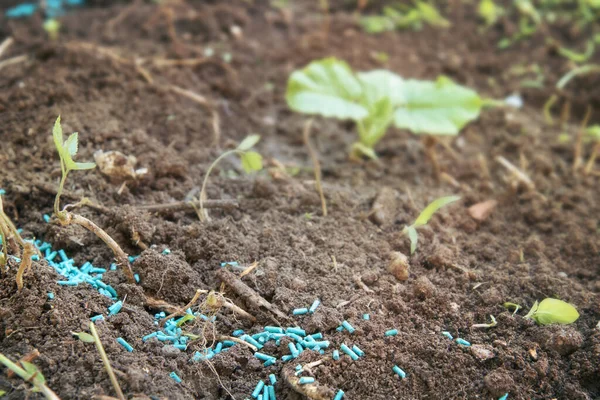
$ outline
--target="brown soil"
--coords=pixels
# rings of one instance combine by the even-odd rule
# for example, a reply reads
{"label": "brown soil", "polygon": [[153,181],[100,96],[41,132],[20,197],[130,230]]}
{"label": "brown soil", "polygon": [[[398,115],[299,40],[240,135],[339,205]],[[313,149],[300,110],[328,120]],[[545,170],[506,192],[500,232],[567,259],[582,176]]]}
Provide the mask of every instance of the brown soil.
{"label": "brown soil", "polygon": [[[64,132],[80,132],[80,160],[92,160],[95,150],[116,150],[137,157],[137,168],[148,167],[148,174],[122,187],[97,171],[71,173],[67,186],[73,200],[86,196],[108,208],[104,213],[85,207],[79,211],[106,229],[129,254],[142,254],[132,267],[141,277],[140,285],[129,285],[121,271],[106,272],[104,278],[126,301],[122,312],[96,325],[118,379],[128,398],[209,399],[247,399],[259,380],[275,373],[277,399],[304,398],[283,382],[285,372],[299,363],[327,360],[311,372],[327,394],[343,388],[347,399],[493,399],[509,392],[509,399],[600,399],[599,265],[599,178],[572,172],[573,144],[558,142],[560,132],[575,133],[579,119],[562,129],[545,125],[540,109],[554,81],[568,66],[537,37],[500,53],[495,47],[502,31],[482,31],[472,9],[455,0],[446,12],[453,24],[451,29],[365,35],[355,24],[350,6],[334,4],[329,37],[323,37],[321,16],[314,4],[296,4],[291,18],[265,4],[190,1],[173,6],[179,43],[171,41],[164,16],[152,24],[158,5],[142,4],[122,15],[128,4],[97,2],[65,16],[59,42],[45,40],[38,16],[24,21],[0,21],[0,40],[12,35],[16,42],[1,59],[26,54],[29,61],[1,69],[0,83],[1,188],[6,189],[5,208],[27,237],[42,238],[81,262],[108,267],[113,255],[98,239],[78,228],[62,228],[43,222],[42,214],[51,213],[54,188],[61,173],[49,133],[55,117],[62,114]],[[314,59],[332,55],[345,59],[356,69],[388,68],[404,76],[431,79],[442,73],[491,97],[502,98],[519,88],[520,77],[509,74],[511,65],[539,63],[548,75],[547,90],[524,90],[525,109],[489,109],[449,145],[455,156],[439,147],[440,166],[459,183],[436,182],[418,136],[392,130],[378,146],[379,162],[351,163],[346,152],[354,137],[353,125],[318,119],[312,131],[322,165],[329,215],[322,218],[310,159],[301,139],[305,117],[288,111],[282,96],[289,73]],[[265,367],[241,344],[203,364],[189,362],[198,344],[180,352],[141,338],[156,329],[153,315],[161,310],[147,306],[146,295],[183,307],[199,288],[220,290],[220,262],[236,260],[243,266],[259,260],[259,267],[241,280],[308,332],[321,332],[332,345],[325,355],[305,351],[298,360]],[[22,292],[17,293],[13,268],[0,277],[0,350],[14,361],[36,348],[42,354],[35,362],[62,400],[115,394],[95,348],[73,338],[70,332],[87,330],[90,316],[105,312],[112,301],[87,286],[59,287],[59,276],[44,262],[36,262]],[[207,198],[239,200],[237,210],[210,210],[212,221],[201,223],[194,212],[148,213],[137,209],[140,205],[180,201],[200,186],[208,166],[226,148],[254,131],[263,135],[259,147],[270,169],[253,176],[244,176],[236,159],[227,159],[212,173]],[[410,259],[410,279],[398,282],[387,270],[390,252],[410,253],[408,241],[400,232],[431,199],[457,193],[463,200],[440,213],[420,233],[419,249]],[[574,325],[542,327],[502,308],[507,300],[528,307],[547,296],[572,302],[582,315]],[[220,310],[214,329],[221,336],[240,328],[255,334],[272,323],[273,314],[246,302],[225,284],[223,294],[258,317],[256,324],[234,318],[230,311]],[[198,58],[206,48],[214,49],[216,61],[225,53],[232,54],[232,63],[210,62],[195,66],[156,67],[152,58]],[[221,136],[216,146],[210,110],[164,87],[171,83],[207,97],[220,115]],[[524,168],[536,187],[512,190],[508,172],[494,160],[499,155]],[[573,86],[573,115],[582,115],[587,102],[594,102],[593,77]],[[0,375],[0,386],[7,399],[36,398],[21,380]],[[331,361],[331,351],[343,342],[357,345],[367,354],[358,360]],[[467,207],[492,198],[499,204],[484,222],[476,222]],[[293,308],[309,306],[316,297],[323,303],[312,316],[290,317]],[[134,58],[143,58],[154,83],[149,83],[134,66]],[[369,215],[374,201],[383,189],[387,195],[376,219]],[[442,330],[481,346],[463,347],[441,335]],[[353,335],[335,329],[345,319],[357,327]],[[470,327],[487,321],[494,314],[499,324],[486,330]],[[263,351],[280,357],[288,351],[269,343]],[[114,339],[124,337],[136,350],[128,354]],[[85,47],[82,42],[98,45],[122,57],[117,60],[101,49]],[[397,364],[409,374],[401,381],[391,370]],[[373,53],[386,51],[390,60],[382,66]],[[168,376],[173,370],[184,380],[180,385]],[[238,39],[230,32],[232,24],[244,32]],[[135,233],[151,248],[136,247]],[[384,337],[385,330],[398,328],[398,336]],[[483,361],[482,348],[494,356]],[[488,175],[482,168],[481,159],[487,161]],[[199,335],[202,326],[189,328]]]}

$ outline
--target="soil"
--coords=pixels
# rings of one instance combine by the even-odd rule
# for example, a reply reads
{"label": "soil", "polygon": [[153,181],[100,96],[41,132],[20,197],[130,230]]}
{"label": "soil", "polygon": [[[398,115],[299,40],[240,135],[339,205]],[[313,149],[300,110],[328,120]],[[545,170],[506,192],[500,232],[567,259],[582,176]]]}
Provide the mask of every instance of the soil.
{"label": "soil", "polygon": [[[118,315],[105,317],[111,300],[86,286],[58,286],[59,275],[44,261],[35,262],[21,293],[16,290],[14,265],[0,277],[0,350],[14,361],[36,349],[41,353],[35,361],[52,389],[64,400],[115,394],[95,347],[78,341],[70,332],[87,331],[91,315],[106,314],[96,326],[126,398],[179,399],[248,399],[258,381],[275,373],[277,400],[306,398],[284,382],[294,365],[326,360],[311,372],[329,399],[341,388],[349,399],[495,399],[509,392],[509,399],[600,399],[599,274],[600,270],[599,177],[572,172],[573,144],[558,141],[562,131],[574,135],[587,104],[598,105],[597,77],[579,79],[565,96],[572,99],[571,120],[562,127],[546,125],[540,109],[568,65],[537,36],[501,52],[495,48],[503,29],[482,30],[472,6],[454,0],[442,11],[453,23],[451,28],[366,35],[353,18],[355,2],[333,2],[328,36],[316,2],[293,2],[291,15],[258,1],[175,1],[172,9],[178,41],[169,36],[168,20],[155,3],[94,2],[63,17],[59,41],[46,40],[39,15],[26,20],[1,20],[0,41],[11,35],[16,41],[2,59],[25,54],[28,61],[1,69],[0,83],[1,184],[6,211],[27,237],[41,238],[64,250],[79,263],[109,266],[114,256],[102,242],[82,229],[44,223],[42,215],[51,213],[60,171],[50,133],[55,117],[61,114],[65,133],[79,131],[80,160],[92,160],[94,152],[115,150],[137,158],[136,168],[147,168],[149,172],[122,185],[96,170],[70,173],[64,204],[87,196],[105,209],[84,207],[76,210],[106,229],[128,254],[141,255],[131,266],[141,279],[139,285],[129,284],[120,269],[103,275],[126,303]],[[454,179],[437,181],[419,137],[393,129],[378,146],[379,161],[350,162],[347,151],[355,136],[352,124],[316,118],[312,137],[319,154],[329,214],[322,217],[311,161],[301,136],[306,117],[288,111],[283,97],[289,73],[315,59],[337,55],[359,70],[386,68],[407,77],[432,79],[443,73],[489,97],[502,98],[518,90],[524,98],[524,109],[488,109],[438,153],[441,168]],[[143,342],[140,338],[155,330],[154,315],[162,310],[148,305],[147,295],[180,307],[188,303],[197,289],[216,290],[257,317],[256,323],[241,319],[222,308],[213,327],[191,324],[191,331],[229,335],[238,328],[254,334],[273,322],[273,313],[254,305],[220,280],[217,274],[225,260],[259,265],[240,280],[284,314],[309,333],[320,332],[332,343],[326,355],[305,351],[296,361],[264,367],[246,346],[238,345],[206,362],[189,362],[198,342],[181,352],[154,340]],[[197,192],[209,165],[223,152],[252,132],[263,136],[258,146],[268,169],[252,176],[244,175],[238,160],[228,157],[211,173],[207,198],[237,200],[240,207],[230,210],[210,209],[211,221],[200,222],[194,210],[152,213],[141,210],[142,205],[178,202]],[[432,199],[449,194],[461,194],[461,201],[441,211],[420,233],[418,251],[408,259],[411,275],[403,282],[387,271],[392,252],[410,253],[408,240],[401,232]],[[533,302],[550,296],[574,303],[582,316],[572,325],[539,326],[523,317]],[[521,89],[512,65],[541,65],[547,75],[545,89]],[[37,398],[27,383],[1,374],[0,387],[6,399]],[[210,109],[167,88],[172,84],[206,97],[220,116],[220,136],[216,136]],[[525,170],[536,188],[520,187],[495,159],[499,155]],[[331,360],[331,350],[343,343],[358,345],[366,354],[358,360]],[[151,60],[198,58],[209,48],[215,53],[211,61],[195,65],[158,66]],[[499,203],[484,221],[470,217],[468,207],[491,199]],[[323,303],[312,316],[292,316],[292,309],[309,306],[317,297]],[[262,352],[282,357],[288,351],[269,343]],[[464,347],[442,335],[444,330],[475,345]],[[501,305],[509,300],[525,308],[514,315]],[[345,319],[357,329],[353,334],[335,330]],[[129,354],[115,340],[124,337],[136,349]],[[471,327],[489,321],[492,314],[498,325],[488,329]],[[402,381],[391,370],[396,364],[408,374]],[[152,76],[151,84],[135,66],[136,61]],[[568,43],[577,47],[584,39],[570,36]],[[387,62],[378,62],[377,51],[389,54]],[[177,384],[168,374],[174,370],[183,380]],[[384,2],[374,2],[368,12],[375,12]],[[400,332],[395,336],[383,336],[392,327]],[[218,61],[228,53],[232,63]]]}

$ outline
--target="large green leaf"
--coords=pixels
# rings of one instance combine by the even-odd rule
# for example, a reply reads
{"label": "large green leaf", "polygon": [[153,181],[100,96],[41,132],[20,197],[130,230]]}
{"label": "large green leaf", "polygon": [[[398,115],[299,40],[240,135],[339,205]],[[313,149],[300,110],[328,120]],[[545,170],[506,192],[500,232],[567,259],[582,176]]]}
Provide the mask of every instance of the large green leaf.
{"label": "large green leaf", "polygon": [[558,299],[547,298],[538,304],[536,301],[532,308],[526,316],[526,318],[532,318],[541,325],[545,325],[554,323],[563,324],[569,324],[574,322],[579,318],[579,314],[575,307],[570,304]]}
{"label": "large green leaf", "polygon": [[457,135],[466,124],[478,117],[482,106],[482,100],[475,91],[456,84],[449,79],[441,76],[436,82],[409,80],[404,81],[404,94],[406,102],[404,106],[397,109],[394,117],[397,128],[405,128],[416,134],[451,135]]}
{"label": "large green leaf", "polygon": [[368,111],[365,107],[358,103],[362,96],[362,86],[351,70],[348,64],[335,58],[329,58],[313,62],[301,70],[293,72],[289,79],[286,94],[286,100],[290,108],[295,111],[310,114],[315,114],[342,119],[360,120],[367,116]]}
{"label": "large green leaf", "polygon": [[404,94],[404,79],[396,74],[386,70],[375,70],[368,72],[363,72],[357,73],[357,77],[361,84],[363,93],[361,100],[364,105],[375,104],[383,98],[389,98],[394,107],[400,106],[406,102]]}

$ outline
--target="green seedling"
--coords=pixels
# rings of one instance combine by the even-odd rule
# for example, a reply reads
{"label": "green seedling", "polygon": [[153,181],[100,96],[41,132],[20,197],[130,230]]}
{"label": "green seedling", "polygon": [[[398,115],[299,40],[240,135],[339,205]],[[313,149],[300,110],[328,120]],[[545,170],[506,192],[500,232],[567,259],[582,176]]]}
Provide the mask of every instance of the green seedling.
{"label": "green seedling", "polygon": [[457,196],[445,196],[437,199],[430,203],[420,214],[413,224],[404,228],[403,233],[408,236],[411,244],[410,251],[411,249],[411,256],[417,250],[418,238],[417,228],[421,227],[427,224],[434,214],[441,208],[451,203],[458,201],[461,197]]}
{"label": "green seedling", "polygon": [[480,0],[478,7],[478,14],[485,22],[487,27],[494,25],[503,14],[503,8],[499,6],[492,0]]}
{"label": "green seedling", "polygon": [[398,5],[398,9],[394,7],[384,7],[383,11],[383,15],[362,16],[359,21],[365,32],[374,34],[397,29],[407,29],[420,30],[426,25],[445,28],[450,26],[450,22],[441,15],[437,8],[430,4],[423,1],[415,1],[414,7]]}
{"label": "green seedling", "polygon": [[90,201],[85,199],[74,205],[67,205],[61,211],[60,206],[60,196],[64,190],[64,186],[69,172],[80,170],[87,170],[95,168],[95,163],[88,163],[74,162],[73,157],[78,153],[78,133],[76,132],[71,134],[65,142],[63,139],[63,133],[59,116],[56,121],[53,130],[53,137],[54,143],[59,155],[62,175],[54,204],[54,214],[59,225],[64,226],[75,224],[83,227],[93,233],[105,243],[114,253],[120,265],[125,268],[125,274],[131,284],[135,282],[134,276],[129,263],[128,256],[110,235],[90,220],[78,214],[69,211],[69,209],[88,203]]}
{"label": "green seedling", "polygon": [[46,385],[46,379],[40,370],[32,363],[25,361],[21,361],[17,364],[12,361],[2,354],[0,354],[0,363],[20,377],[25,381],[33,385],[33,392],[38,392],[43,394],[47,400],[60,400],[58,396]]}
{"label": "green seedling", "polygon": [[5,269],[8,263],[9,249],[13,256],[21,259],[15,278],[19,292],[23,289],[23,275],[30,270],[32,263],[31,257],[36,254],[40,253],[32,243],[23,239],[19,233],[16,227],[8,215],[4,211],[2,197],[0,194],[0,241],[2,244],[2,251],[0,254],[0,268]]}
{"label": "green seedling", "polygon": [[521,306],[515,303],[509,302],[505,302],[504,304],[503,302],[503,307],[510,311],[512,308],[513,310],[512,316],[513,314],[513,316],[517,313],[520,308],[521,310]]}
{"label": "green seedling", "polygon": [[587,162],[584,170],[586,175],[592,172],[597,157],[600,152],[600,125],[594,125],[586,129],[586,139],[590,141],[594,142],[594,146]]}
{"label": "green seedling", "polygon": [[91,334],[84,332],[72,332],[73,335],[78,337],[78,339],[85,343],[94,343],[100,355],[110,380],[117,395],[119,400],[125,400],[124,394],[121,389],[115,374],[112,368],[96,329],[94,323],[91,321],[89,326]]}
{"label": "green seedling", "polygon": [[213,169],[220,161],[229,156],[235,154],[240,157],[242,167],[246,173],[260,171],[263,167],[262,157],[258,152],[250,150],[260,141],[260,135],[249,135],[234,149],[225,152],[218,157],[210,166],[205,175],[201,189],[199,202],[200,206],[199,210],[196,211],[201,221],[210,220],[208,214],[204,208],[203,204],[206,199],[206,188],[209,176]]}
{"label": "green seedling", "polygon": [[407,80],[387,70],[354,73],[346,63],[335,58],[329,58],[313,62],[303,69],[293,72],[288,81],[286,99],[289,107],[293,110],[302,113],[355,121],[358,130],[359,140],[353,144],[352,151],[353,156],[364,155],[373,159],[377,158],[374,147],[383,137],[392,123],[398,128],[410,130],[413,134],[444,135],[457,135],[464,126],[478,117],[484,101],[472,90],[454,83],[446,77],[440,77],[435,81]]}
{"label": "green seedling", "polygon": [[491,321],[492,322],[487,324],[485,323],[472,325],[472,328],[488,328],[495,327],[497,324],[497,322],[494,316],[492,315],[490,315]]}
{"label": "green seedling", "polygon": [[536,301],[528,313],[525,317],[535,320],[539,325],[546,325],[555,323],[558,324],[570,324],[576,321],[579,317],[579,313],[574,306],[561,300],[549,298],[546,298],[539,303]]}
{"label": "green seedling", "polygon": [[57,40],[59,36],[61,25],[59,21],[55,19],[49,19],[44,22],[43,26],[44,30],[48,33],[49,38],[52,40]]}

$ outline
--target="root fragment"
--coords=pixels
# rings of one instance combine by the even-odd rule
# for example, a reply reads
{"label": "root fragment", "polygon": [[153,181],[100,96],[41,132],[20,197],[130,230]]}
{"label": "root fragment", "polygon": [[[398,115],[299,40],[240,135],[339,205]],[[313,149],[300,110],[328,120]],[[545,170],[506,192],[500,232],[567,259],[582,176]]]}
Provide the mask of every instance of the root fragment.
{"label": "root fragment", "polygon": [[331,400],[335,394],[331,388],[315,383],[300,385],[299,382],[300,378],[295,375],[295,372],[291,366],[287,366],[283,368],[282,373],[284,379],[291,388],[298,393],[308,397],[310,400]]}

